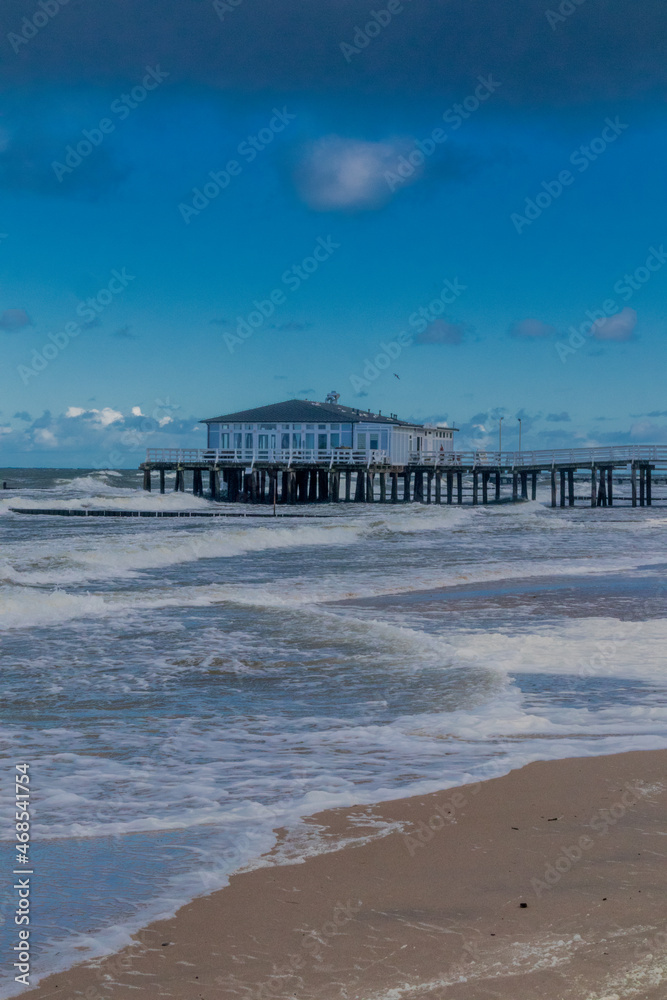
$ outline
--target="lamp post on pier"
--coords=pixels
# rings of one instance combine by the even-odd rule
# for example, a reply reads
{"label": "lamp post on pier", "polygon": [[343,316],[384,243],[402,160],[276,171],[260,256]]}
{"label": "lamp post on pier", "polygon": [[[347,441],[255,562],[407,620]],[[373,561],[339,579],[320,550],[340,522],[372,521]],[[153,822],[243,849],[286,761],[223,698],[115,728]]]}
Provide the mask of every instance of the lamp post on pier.
{"label": "lamp post on pier", "polygon": [[502,424],[503,418],[501,415],[499,418],[499,461],[503,460],[502,459]]}
{"label": "lamp post on pier", "polygon": [[519,442],[518,449],[519,453],[521,453],[522,447],[521,443],[522,431],[522,418],[516,418],[518,419],[519,429]]}

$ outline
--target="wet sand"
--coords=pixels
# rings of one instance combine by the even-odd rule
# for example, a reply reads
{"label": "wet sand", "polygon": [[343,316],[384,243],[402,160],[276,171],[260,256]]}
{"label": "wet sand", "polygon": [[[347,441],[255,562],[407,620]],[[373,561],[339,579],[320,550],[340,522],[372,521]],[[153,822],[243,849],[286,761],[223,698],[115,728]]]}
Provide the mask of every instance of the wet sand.
{"label": "wet sand", "polygon": [[503,777],[443,792],[364,807],[323,812],[309,821],[313,839],[330,849],[299,863],[271,865],[233,876],[229,886],[182,908],[175,918],[152,925],[122,954],[45,979],[22,997],[148,998],[171,997],[193,1000],[228,998],[317,998],[321,1000],[391,1000],[427,998],[525,1000],[664,1000],[667,982],[667,749],[530,764]]}

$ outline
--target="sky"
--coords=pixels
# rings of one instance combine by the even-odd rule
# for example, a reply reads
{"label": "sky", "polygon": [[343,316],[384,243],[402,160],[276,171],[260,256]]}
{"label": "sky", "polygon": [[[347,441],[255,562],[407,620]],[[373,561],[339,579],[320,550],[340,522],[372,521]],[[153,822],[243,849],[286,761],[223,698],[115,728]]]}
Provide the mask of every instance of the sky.
{"label": "sky", "polygon": [[136,467],[148,447],[204,446],[202,418],[294,397],[319,399],[336,389],[342,403],[421,421],[454,423],[459,448],[495,446],[502,415],[504,448],[517,447],[520,417],[525,449],[666,441],[667,243],[664,166],[667,143],[667,10],[661,0],[518,0],[502,4],[491,0],[295,0],[5,0],[0,18],[0,466]]}

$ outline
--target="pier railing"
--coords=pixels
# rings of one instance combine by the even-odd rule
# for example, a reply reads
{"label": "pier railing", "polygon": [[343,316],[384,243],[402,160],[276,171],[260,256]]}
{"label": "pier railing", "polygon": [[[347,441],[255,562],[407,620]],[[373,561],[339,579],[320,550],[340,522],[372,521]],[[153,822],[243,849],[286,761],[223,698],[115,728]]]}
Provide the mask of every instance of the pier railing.
{"label": "pier railing", "polygon": [[[622,445],[587,448],[496,452],[481,450],[456,452],[443,450],[431,451],[414,451],[409,454],[408,464],[446,468],[502,468],[507,469],[536,468],[546,469],[556,465],[576,467],[590,465],[645,463],[667,466],[667,445]],[[392,463],[389,453],[384,450],[356,450],[344,448],[330,450],[310,449],[152,449],[147,449],[146,460],[147,464],[194,464],[198,463],[243,464],[251,468],[255,463],[281,464],[287,466],[305,464],[337,466],[349,465],[369,467],[404,463],[398,462]]]}
{"label": "pier railing", "polygon": [[170,463],[189,464],[197,463],[244,464],[250,467],[256,463],[281,464],[288,466],[293,464],[336,465],[389,465],[389,456],[387,450],[354,450],[350,448],[327,449],[174,449],[147,449],[146,461],[150,464]]}

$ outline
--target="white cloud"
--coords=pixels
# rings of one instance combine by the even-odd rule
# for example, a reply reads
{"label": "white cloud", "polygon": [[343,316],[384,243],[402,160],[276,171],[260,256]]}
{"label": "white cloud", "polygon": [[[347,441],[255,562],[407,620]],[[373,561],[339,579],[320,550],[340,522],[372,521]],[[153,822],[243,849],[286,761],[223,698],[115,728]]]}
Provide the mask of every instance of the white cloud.
{"label": "white cloud", "polygon": [[140,406],[133,406],[131,410],[131,411],[134,416],[141,417],[145,415],[143,414]]}
{"label": "white cloud", "polygon": [[[395,170],[397,157],[407,148],[405,143],[396,141],[374,142],[346,138],[336,135],[330,135],[322,138],[309,146],[297,172],[296,181],[302,199],[312,208],[323,211],[332,210],[375,208],[389,200],[392,193],[385,177],[385,172]],[[410,180],[416,179],[419,173],[416,169]]]}
{"label": "white cloud", "polygon": [[115,422],[124,420],[122,412],[114,410],[110,407],[105,407],[100,410],[95,408],[91,409],[86,409],[74,406],[69,406],[65,414],[66,418],[88,417],[95,423],[102,427],[106,427]]}
{"label": "white cloud", "polygon": [[600,340],[606,340],[623,341],[631,339],[637,322],[637,314],[635,310],[629,307],[625,307],[617,314],[597,320],[592,325],[591,333],[594,338]]}
{"label": "white cloud", "polygon": [[65,418],[75,418],[83,415],[87,411],[81,407],[69,406],[65,414]]}

